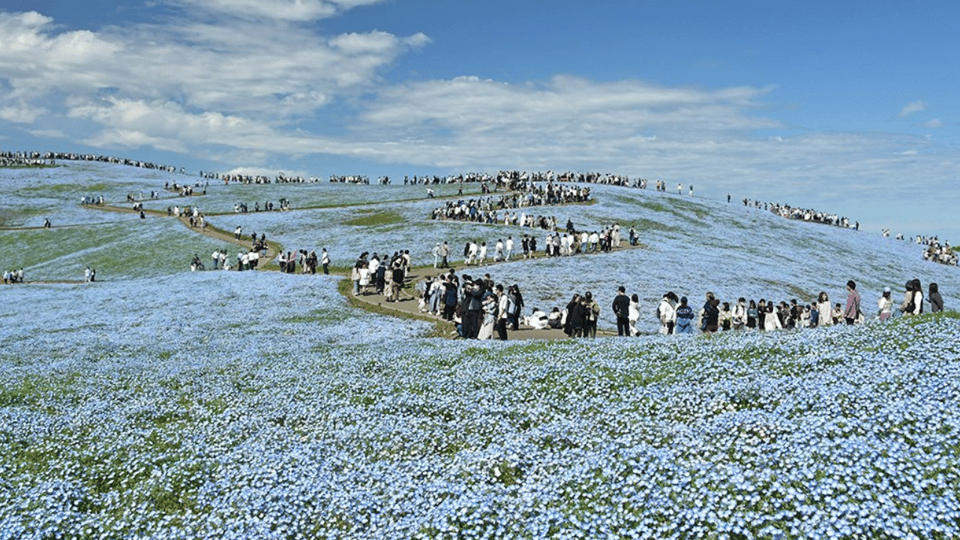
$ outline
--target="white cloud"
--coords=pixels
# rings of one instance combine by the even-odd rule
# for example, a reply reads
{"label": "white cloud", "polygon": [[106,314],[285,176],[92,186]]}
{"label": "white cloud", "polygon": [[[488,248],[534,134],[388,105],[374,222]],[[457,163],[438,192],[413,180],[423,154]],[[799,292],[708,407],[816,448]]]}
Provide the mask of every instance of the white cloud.
{"label": "white cloud", "polygon": [[33,122],[47,111],[38,108],[19,106],[9,106],[0,108],[0,120],[4,120],[15,123],[29,124]]}
{"label": "white cloud", "polygon": [[315,0],[170,0],[171,4],[178,5],[191,9],[230,15],[236,17],[304,22],[329,18],[354,7],[378,3],[383,0],[345,0],[341,1]]}
{"label": "white cloud", "polygon": [[780,126],[778,122],[752,114],[767,90],[743,87],[714,90],[660,87],[637,81],[601,83],[565,76],[540,84],[511,85],[470,77],[407,84],[385,89],[361,116],[362,122],[354,135],[371,141],[381,133],[391,133],[390,144],[380,145],[386,160],[408,159],[432,165],[467,168],[491,164],[526,167],[541,163],[548,167],[577,158],[583,162],[624,164],[646,151],[671,152],[674,145],[692,148],[711,139],[722,140]]}
{"label": "white cloud", "polygon": [[923,111],[927,108],[927,104],[922,101],[915,101],[904,106],[898,115],[902,118],[907,117],[917,112]]}
{"label": "white cloud", "polygon": [[35,137],[44,138],[66,138],[66,134],[60,130],[42,130],[29,130],[28,133]]}
{"label": "white cloud", "polygon": [[173,100],[195,110],[244,115],[279,122],[287,118],[310,115],[340,95],[354,93],[378,80],[378,72],[410,48],[421,46],[429,40],[421,34],[404,38],[381,32],[357,33],[328,37],[306,28],[279,23],[177,21],[162,25],[138,25],[125,29],[109,27],[97,33],[86,31],[63,31],[48,17],[35,13],[0,13],[0,78],[9,81],[11,97],[38,102],[65,95],[69,99],[96,99],[105,90],[129,100]]}
{"label": "white cloud", "polygon": [[942,121],[938,119],[932,119],[928,121],[923,123],[922,126],[927,128],[936,129],[940,128],[945,127],[946,124]]}

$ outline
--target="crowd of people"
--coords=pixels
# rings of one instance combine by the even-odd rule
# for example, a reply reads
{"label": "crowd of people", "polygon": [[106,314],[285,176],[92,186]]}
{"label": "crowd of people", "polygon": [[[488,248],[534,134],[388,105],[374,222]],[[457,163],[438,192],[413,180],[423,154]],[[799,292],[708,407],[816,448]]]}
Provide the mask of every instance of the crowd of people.
{"label": "crowd of people", "polygon": [[266,184],[313,183],[319,183],[322,179],[316,176],[312,176],[305,178],[301,176],[288,176],[282,173],[272,177],[265,175],[248,175],[233,173],[221,173],[205,171],[200,171],[200,177],[209,180],[216,180],[221,181],[225,184],[235,183],[251,185],[254,184]]}
{"label": "crowd of people", "polygon": [[[291,209],[290,201],[285,198],[280,198],[278,204],[269,201],[265,201],[263,207],[261,207],[259,202],[255,202],[253,208],[253,212],[286,211]],[[250,213],[250,208],[247,203],[236,203],[234,206],[234,213]]]}
{"label": "crowd of people", "polygon": [[351,279],[353,283],[353,295],[358,296],[374,293],[386,296],[388,302],[398,302],[411,264],[411,258],[409,250],[401,250],[388,257],[385,252],[382,259],[376,252],[363,252],[354,264],[351,270]]}
{"label": "crowd of people", "polygon": [[3,273],[3,284],[9,284],[24,283],[24,277],[25,275],[24,270],[22,267],[17,270],[5,270]]}
{"label": "crowd of people", "polygon": [[429,277],[416,287],[419,292],[419,308],[421,312],[431,314],[453,323],[459,338],[484,340],[489,339],[508,340],[508,328],[514,331],[519,330],[524,303],[523,298],[518,285],[509,285],[505,288],[503,284],[494,283],[489,273],[478,279],[465,274],[461,278],[452,268],[446,272],[434,277]]}
{"label": "crowd of people", "polygon": [[[58,152],[14,151],[2,151],[0,155],[0,166],[24,166],[55,165],[57,160],[64,161],[86,161],[116,164],[175,173],[179,171],[175,166],[157,164],[150,162],[93,154],[85,154]],[[179,172],[184,174],[184,168],[180,167]]]}
{"label": "crowd of people", "polygon": [[[690,306],[687,297],[678,298],[672,291],[664,294],[656,309],[656,317],[660,324],[660,334],[666,334],[750,330],[771,331],[776,330],[810,328],[840,324],[854,325],[870,320],[886,321],[898,315],[907,316],[919,315],[924,312],[924,296],[920,280],[915,279],[906,283],[902,302],[898,306],[894,301],[890,287],[885,287],[880,296],[875,310],[864,307],[854,281],[847,281],[847,294],[845,303],[831,303],[827,292],[820,292],[817,298],[809,302],[788,301],[747,300],[742,297],[735,302],[722,302],[712,292],[708,292],[703,306],[697,310]],[[926,300],[932,313],[944,310],[943,300],[936,283],[930,283]],[[635,329],[634,311],[630,310],[629,315],[630,327]]]}
{"label": "crowd of people", "polygon": [[[812,209],[794,207],[785,204],[771,203],[766,203],[745,198],[742,200],[743,206],[755,208],[770,212],[783,218],[847,228],[851,227],[849,218],[840,216],[836,214]],[[859,222],[855,222],[853,228],[859,231]],[[731,195],[727,194],[727,201],[730,202]]]}
{"label": "crowd of people", "polygon": [[953,249],[948,242],[942,244],[934,238],[926,242],[927,249],[923,253],[924,260],[952,266],[958,266],[958,252]]}
{"label": "crowd of people", "polygon": [[502,221],[505,225],[516,224],[523,224],[527,221],[525,215],[518,217],[516,210],[511,217],[509,209],[519,210],[527,207],[562,204],[583,203],[590,200],[590,188],[574,186],[556,186],[550,183],[545,186],[525,185],[504,195],[483,197],[475,199],[452,201],[431,211],[431,219],[448,219],[487,223],[501,223],[498,212],[504,209],[505,215]]}

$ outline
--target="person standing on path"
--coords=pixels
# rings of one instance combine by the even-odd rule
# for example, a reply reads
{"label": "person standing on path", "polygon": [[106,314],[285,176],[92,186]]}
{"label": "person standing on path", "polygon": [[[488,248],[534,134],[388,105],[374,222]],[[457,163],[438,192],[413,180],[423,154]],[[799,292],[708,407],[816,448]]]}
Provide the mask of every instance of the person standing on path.
{"label": "person standing on path", "polygon": [[612,309],[616,317],[617,322],[618,336],[631,336],[629,314],[630,316],[630,299],[625,293],[625,287],[621,285],[618,289],[618,293],[612,303]]}
{"label": "person standing on path", "polygon": [[321,261],[320,261],[323,269],[323,273],[328,276],[329,270],[330,260],[326,248],[322,249]]}
{"label": "person standing on path", "polygon": [[441,259],[440,268],[449,268],[448,258],[450,251],[449,246],[445,240],[440,248],[440,253]]}
{"label": "person standing on path", "polygon": [[844,312],[844,318],[847,325],[852,325],[856,323],[861,311],[860,306],[861,299],[859,294],[856,290],[856,283],[852,280],[847,281],[847,288],[848,294],[846,308]]}
{"label": "person standing on path", "polygon": [[587,291],[584,296],[586,309],[584,326],[583,327],[583,337],[596,338],[597,324],[600,313],[600,305],[594,300],[590,291]]}
{"label": "person standing on path", "polygon": [[497,319],[495,325],[499,340],[507,341],[507,325],[509,321],[509,315],[513,308],[512,301],[508,295],[504,293],[502,284],[497,284],[495,288],[498,300]]}

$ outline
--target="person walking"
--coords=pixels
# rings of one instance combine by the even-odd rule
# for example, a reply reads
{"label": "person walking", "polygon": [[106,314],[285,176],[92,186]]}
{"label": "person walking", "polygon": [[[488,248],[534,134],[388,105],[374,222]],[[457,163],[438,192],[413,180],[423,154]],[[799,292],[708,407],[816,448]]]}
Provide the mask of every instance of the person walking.
{"label": "person walking", "polygon": [[495,328],[499,339],[503,341],[507,341],[507,325],[509,321],[509,315],[512,310],[512,301],[509,295],[504,293],[502,284],[497,284],[495,289],[498,300]]}
{"label": "person walking", "polygon": [[450,253],[450,249],[446,241],[444,241],[440,248],[440,253],[441,259],[440,268],[449,268],[448,257]]}

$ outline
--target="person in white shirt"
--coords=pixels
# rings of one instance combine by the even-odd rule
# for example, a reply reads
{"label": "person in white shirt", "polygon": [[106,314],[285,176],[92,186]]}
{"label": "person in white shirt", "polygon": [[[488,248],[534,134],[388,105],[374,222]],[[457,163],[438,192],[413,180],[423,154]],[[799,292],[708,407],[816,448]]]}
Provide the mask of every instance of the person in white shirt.
{"label": "person in white shirt", "polygon": [[743,330],[746,320],[746,298],[740,297],[736,305],[733,306],[732,313],[732,326],[733,330]]}
{"label": "person in white shirt", "polygon": [[893,308],[893,304],[891,296],[891,290],[889,287],[885,287],[881,296],[878,301],[878,319],[881,321],[886,321],[890,319]]}
{"label": "person in white shirt", "polygon": [[668,292],[662,298],[658,308],[659,318],[661,324],[660,333],[665,335],[672,334],[676,321],[676,302],[674,293]]}
{"label": "person in white shirt", "polygon": [[818,297],[817,306],[818,312],[820,313],[819,326],[829,326],[833,324],[833,310],[830,301],[826,292],[821,292]]}
{"label": "person in white shirt", "polygon": [[[541,330],[547,328],[549,325],[549,319],[548,315],[538,308],[534,308],[530,316],[525,318],[525,323],[533,329],[536,330]],[[559,310],[556,316],[559,320]]]}
{"label": "person in white shirt", "polygon": [[630,302],[628,315],[630,334],[632,336],[636,336],[640,334],[636,327],[636,323],[638,322],[640,314],[639,307],[639,299],[637,294],[632,294]]}
{"label": "person in white shirt", "polygon": [[324,247],[322,251],[321,262],[320,260],[323,270],[324,274],[329,274],[329,267],[330,261],[329,256],[326,249]]}
{"label": "person in white shirt", "polygon": [[774,306],[772,302],[766,307],[767,311],[767,314],[764,320],[764,330],[769,331],[783,329],[777,314],[774,310]]}

